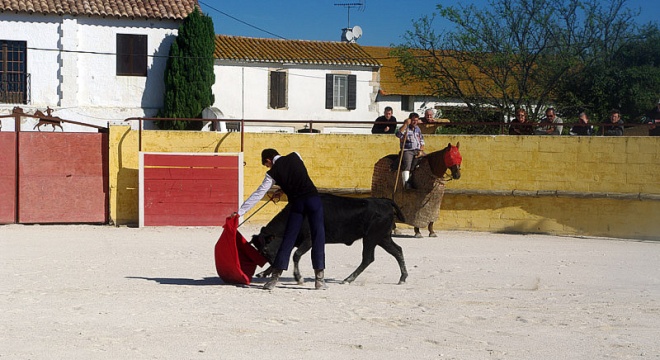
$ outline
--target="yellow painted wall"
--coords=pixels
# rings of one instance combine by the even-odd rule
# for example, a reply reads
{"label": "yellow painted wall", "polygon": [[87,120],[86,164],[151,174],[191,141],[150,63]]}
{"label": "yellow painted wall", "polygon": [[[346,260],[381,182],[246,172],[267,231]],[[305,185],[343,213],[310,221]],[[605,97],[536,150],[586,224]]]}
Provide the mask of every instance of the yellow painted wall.
{"label": "yellow painted wall", "polygon": [[[439,150],[448,144],[460,141],[463,158],[462,179],[447,183],[447,189],[484,190],[565,191],[607,193],[660,194],[660,139],[653,137],[577,137],[432,135],[426,137],[427,152]],[[438,230],[468,230],[501,232],[524,232],[660,239],[660,226],[656,218],[660,211],[660,201],[538,197],[518,197],[445,194],[440,217],[434,227]],[[266,169],[261,165],[260,154],[263,148],[272,147],[284,154],[295,150],[301,154],[316,185],[321,188],[370,189],[374,163],[383,156],[398,152],[398,142],[393,135],[293,134],[268,134],[246,133],[244,137],[244,193],[246,198],[261,182]],[[110,132],[110,218],[116,224],[135,224],[138,220],[138,133],[126,126],[112,126]],[[241,133],[142,131],[142,150],[150,152],[240,152]],[[267,205],[249,221],[268,222],[285,204],[281,203]]]}

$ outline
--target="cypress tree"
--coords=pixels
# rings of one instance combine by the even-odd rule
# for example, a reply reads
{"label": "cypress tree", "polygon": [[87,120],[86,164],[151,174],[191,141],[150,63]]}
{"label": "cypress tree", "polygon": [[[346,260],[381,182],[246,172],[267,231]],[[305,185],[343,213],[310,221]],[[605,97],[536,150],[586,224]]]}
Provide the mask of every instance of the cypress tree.
{"label": "cypress tree", "polygon": [[[170,49],[164,76],[165,86],[164,105],[158,115],[159,117],[174,118],[201,118],[203,109],[213,104],[214,98],[212,87],[215,81],[215,76],[213,71],[214,61],[213,56],[215,44],[215,35],[212,19],[208,16],[202,14],[196,7],[195,10],[186,17],[178,30],[178,34]],[[184,130],[201,128],[201,122],[179,121],[157,121],[158,128],[165,129]]]}

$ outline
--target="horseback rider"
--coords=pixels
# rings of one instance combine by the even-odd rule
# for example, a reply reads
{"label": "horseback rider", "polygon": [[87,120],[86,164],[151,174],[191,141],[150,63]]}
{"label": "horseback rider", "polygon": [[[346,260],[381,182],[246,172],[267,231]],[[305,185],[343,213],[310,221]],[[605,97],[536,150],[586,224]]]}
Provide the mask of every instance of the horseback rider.
{"label": "horseback rider", "polygon": [[424,138],[418,125],[420,120],[418,114],[414,112],[409,115],[401,127],[395,134],[400,140],[400,147],[401,151],[400,156],[402,156],[401,173],[402,181],[406,189],[410,189],[412,186],[409,182],[411,171],[415,169],[419,160],[424,154]]}

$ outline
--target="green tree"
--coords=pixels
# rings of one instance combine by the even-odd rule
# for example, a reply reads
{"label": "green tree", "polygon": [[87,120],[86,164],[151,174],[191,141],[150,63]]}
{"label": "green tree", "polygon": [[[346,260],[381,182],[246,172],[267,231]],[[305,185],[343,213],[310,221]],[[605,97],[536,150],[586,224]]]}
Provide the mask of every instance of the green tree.
{"label": "green tree", "polygon": [[[215,36],[212,19],[208,16],[202,14],[196,7],[195,10],[186,17],[178,30],[178,35],[171,46],[165,72],[165,87],[164,106],[157,116],[168,118],[201,118],[202,110],[214,103],[214,97],[212,87],[215,81],[215,76],[213,71],[214,61],[213,57]],[[179,130],[190,129],[197,129],[201,128],[201,122],[181,121],[157,121],[158,128]]]}
{"label": "green tree", "polygon": [[602,50],[593,62],[575,72],[571,78],[564,81],[557,100],[564,109],[574,109],[573,113],[584,110],[591,112],[591,116],[597,123],[606,119],[611,108],[619,108],[627,122],[633,122],[637,120],[656,103],[660,94],[660,30],[657,24],[647,24],[640,32],[631,36],[624,42],[617,47],[612,47]]}
{"label": "green tree", "polygon": [[[439,97],[465,102],[473,121],[489,121],[496,112],[502,119],[507,115],[512,117],[515,108],[524,107],[533,119],[540,117],[544,108],[555,99],[563,79],[575,69],[592,60],[595,45],[617,43],[628,32],[633,14],[624,8],[627,0],[611,0],[605,4],[600,0],[490,0],[488,6],[479,9],[473,5],[454,7],[437,6],[438,14],[423,17],[414,24],[414,30],[404,34],[405,43],[393,51],[402,65],[397,70],[398,76],[405,81],[426,81]],[[449,31],[435,32],[434,19],[438,15],[446,19],[455,27]]]}

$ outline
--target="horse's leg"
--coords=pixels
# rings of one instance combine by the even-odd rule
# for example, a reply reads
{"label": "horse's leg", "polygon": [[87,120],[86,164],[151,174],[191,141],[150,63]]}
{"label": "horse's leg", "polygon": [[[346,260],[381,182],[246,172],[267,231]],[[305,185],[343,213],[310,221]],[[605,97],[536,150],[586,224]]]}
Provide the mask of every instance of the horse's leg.
{"label": "horse's leg", "polygon": [[293,272],[294,278],[299,285],[302,285],[304,281],[301,275],[299,267],[299,262],[301,258],[306,252],[310,250],[311,246],[311,241],[304,241],[296,250],[293,255],[293,262],[294,268]]}
{"label": "horse's leg", "polygon": [[391,239],[391,237],[387,237],[385,241],[379,244],[383,249],[394,257],[398,263],[400,268],[401,274],[400,279],[398,284],[403,284],[407,280],[408,274],[406,267],[405,262],[402,251],[402,248]]}
{"label": "horse's leg", "polygon": [[401,235],[401,231],[396,227],[396,223],[393,223],[392,228],[392,232],[390,232],[394,235]]}
{"label": "horse's leg", "polygon": [[375,258],[374,253],[376,244],[374,239],[370,239],[368,236],[363,239],[363,245],[362,260],[360,264],[356,270],[345,279],[341,283],[351,283],[373,262]]}
{"label": "horse's leg", "polygon": [[414,227],[414,237],[417,238],[421,238],[424,236],[421,233],[419,228],[418,227]]}
{"label": "horse's leg", "polygon": [[429,232],[429,237],[437,237],[437,234],[434,232],[433,227],[434,222],[429,222],[428,228]]}

